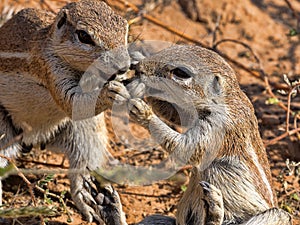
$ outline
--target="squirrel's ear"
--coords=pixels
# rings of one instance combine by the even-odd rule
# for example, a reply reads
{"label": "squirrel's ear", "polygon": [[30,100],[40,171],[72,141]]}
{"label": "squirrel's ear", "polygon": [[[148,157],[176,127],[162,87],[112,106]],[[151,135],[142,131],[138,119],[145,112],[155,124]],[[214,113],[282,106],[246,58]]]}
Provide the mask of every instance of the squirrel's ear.
{"label": "squirrel's ear", "polygon": [[220,94],[221,92],[222,87],[221,86],[221,79],[219,75],[217,74],[213,76],[215,77],[214,78],[212,84],[213,92],[216,94]]}
{"label": "squirrel's ear", "polygon": [[57,29],[60,29],[66,24],[67,20],[67,11],[63,9],[63,10],[60,11],[57,17],[56,21],[56,25]]}

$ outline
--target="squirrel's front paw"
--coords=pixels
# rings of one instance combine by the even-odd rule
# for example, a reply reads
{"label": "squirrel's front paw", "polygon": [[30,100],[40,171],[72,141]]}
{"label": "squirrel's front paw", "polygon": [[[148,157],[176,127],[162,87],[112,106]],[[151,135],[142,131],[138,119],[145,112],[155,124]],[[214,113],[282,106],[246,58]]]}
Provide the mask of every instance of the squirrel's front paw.
{"label": "squirrel's front paw", "polygon": [[207,225],[221,225],[223,222],[224,216],[224,212],[223,197],[221,192],[218,188],[211,184],[205,181],[201,181],[200,184],[202,186],[204,197],[203,195],[203,200],[207,203],[208,211],[206,222]]}
{"label": "squirrel's front paw", "polygon": [[103,88],[99,97],[104,99],[106,105],[110,108],[115,104],[120,105],[121,105],[127,102],[130,97],[130,95],[126,88],[121,82],[113,80],[114,81],[109,81]]}
{"label": "squirrel's front paw", "polygon": [[85,217],[88,222],[96,221],[102,225],[127,225],[118,193],[113,188],[109,183],[105,183],[104,185],[100,185],[98,181],[92,176],[85,174],[71,177],[71,192],[72,198],[75,203],[77,207]]}
{"label": "squirrel's front paw", "polygon": [[150,121],[154,114],[152,110],[143,100],[138,98],[134,98],[129,100],[128,106],[130,113],[130,117],[135,121],[141,125],[145,127],[148,127]]}
{"label": "squirrel's front paw", "polygon": [[132,98],[142,98],[144,95],[146,91],[146,87],[144,83],[143,83],[138,79],[131,81],[130,83],[126,85],[126,87],[130,94]]}

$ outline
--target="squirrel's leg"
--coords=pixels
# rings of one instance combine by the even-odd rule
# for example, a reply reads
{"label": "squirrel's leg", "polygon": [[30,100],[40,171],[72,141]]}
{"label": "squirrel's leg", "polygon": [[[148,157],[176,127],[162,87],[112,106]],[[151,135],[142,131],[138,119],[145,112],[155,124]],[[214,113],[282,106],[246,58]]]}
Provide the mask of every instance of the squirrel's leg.
{"label": "squirrel's leg", "polygon": [[223,199],[221,191],[216,187],[215,186],[204,181],[201,181],[200,184],[202,186],[203,190],[203,195],[204,193],[203,200],[204,200],[206,204],[205,205],[207,208],[206,222],[204,223],[207,225],[222,225],[224,218],[224,210]]}
{"label": "squirrel's leg", "polygon": [[[205,225],[220,225],[223,223],[224,215],[224,211],[223,200],[221,191],[211,184],[202,181],[200,184],[202,186],[204,195],[204,199],[207,204],[207,212],[208,212]],[[276,208],[272,208],[254,216],[250,220],[240,225],[292,225],[292,219],[290,215],[285,211],[281,209]]]}
{"label": "squirrel's leg", "polygon": [[275,208],[271,208],[261,213],[256,215],[246,222],[240,225],[292,225],[292,219],[291,215],[287,212],[281,209]]}
{"label": "squirrel's leg", "polygon": [[[19,132],[15,129],[13,125],[10,117],[9,114],[4,107],[0,105],[0,155],[2,155],[11,158],[16,157],[16,156],[21,149],[21,147],[19,143],[19,140],[15,140],[15,139]],[[4,168],[7,164],[7,160],[3,158],[0,157],[0,168]],[[1,177],[0,180],[0,206],[2,203],[2,188]]]}
{"label": "squirrel's leg", "polygon": [[[14,128],[10,117],[9,114],[4,107],[0,105],[0,154],[10,158],[16,157],[18,153],[21,148],[20,143],[19,145],[20,140],[15,140],[18,134],[22,133],[21,132]],[[7,160],[0,157],[0,167],[2,167],[6,166],[7,162]]]}
{"label": "squirrel's leg", "polygon": [[[207,204],[207,212],[208,212],[205,225],[220,225],[223,223],[224,215],[224,210],[222,194],[220,190],[213,185],[203,181],[199,183],[202,186],[204,195],[204,200]],[[291,216],[285,211],[281,209],[276,208],[272,208],[254,216],[250,220],[240,225],[291,225],[292,221]]]}
{"label": "squirrel's leg", "polygon": [[[104,164],[110,155],[106,148],[108,140],[107,139],[107,133],[104,119],[104,115],[103,113],[88,119],[76,121],[70,121],[62,128],[60,133],[54,138],[53,143],[48,144],[46,149],[58,151],[60,147],[63,151],[64,150],[69,159],[70,165],[70,172],[69,176],[71,184],[71,195],[76,205],[89,222],[94,219],[100,222],[101,218],[97,205],[97,201],[94,199],[97,193],[91,191],[92,189],[90,184],[94,184],[95,180],[90,174],[90,171],[94,170]],[[105,184],[106,185],[101,184],[102,188],[109,190],[113,190],[109,183]]]}

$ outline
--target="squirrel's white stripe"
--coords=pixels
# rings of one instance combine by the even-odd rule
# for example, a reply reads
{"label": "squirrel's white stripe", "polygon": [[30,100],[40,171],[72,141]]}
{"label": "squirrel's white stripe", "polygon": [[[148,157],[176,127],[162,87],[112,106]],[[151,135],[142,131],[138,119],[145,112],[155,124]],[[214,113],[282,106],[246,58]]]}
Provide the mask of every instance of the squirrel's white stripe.
{"label": "squirrel's white stripe", "polygon": [[261,175],[263,181],[266,185],[268,189],[269,192],[272,205],[273,206],[274,206],[274,202],[272,189],[269,182],[263,169],[261,165],[258,161],[257,155],[253,149],[252,144],[250,147],[249,145],[249,150],[250,156],[251,156],[254,163],[258,170]]}
{"label": "squirrel's white stripe", "polygon": [[0,58],[26,58],[30,57],[30,54],[29,53],[19,52],[0,52]]}

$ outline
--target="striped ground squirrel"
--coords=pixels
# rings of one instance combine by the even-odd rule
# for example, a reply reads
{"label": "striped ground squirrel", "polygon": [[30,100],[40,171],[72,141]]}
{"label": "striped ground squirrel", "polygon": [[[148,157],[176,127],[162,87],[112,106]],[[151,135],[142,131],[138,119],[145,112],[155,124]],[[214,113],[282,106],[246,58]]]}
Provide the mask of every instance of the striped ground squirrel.
{"label": "striped ground squirrel", "polygon": [[[77,173],[70,173],[71,193],[74,201],[88,221],[96,220],[101,221],[97,208],[85,182],[90,176],[83,171],[88,169],[93,170],[107,159],[109,154],[106,149],[107,137],[103,111],[112,106],[113,102],[118,104],[124,102],[130,97],[124,85],[116,81],[109,82],[102,88],[94,88],[91,92],[83,90],[81,84],[83,75],[90,65],[96,62],[101,63],[105,61],[116,71],[126,70],[131,62],[126,49],[128,26],[126,20],[112,11],[104,2],[93,0],[84,0],[79,2],[67,4],[57,15],[46,11],[33,9],[24,9],[14,16],[0,28],[0,142],[1,154],[11,157],[15,156],[22,147],[27,148],[33,146],[46,146],[48,150],[62,151],[68,156],[71,169],[77,169],[83,172]],[[78,102],[94,108],[94,114],[89,118],[81,117],[81,120],[72,120],[75,114],[74,107]],[[112,54],[102,54],[115,48],[119,50],[116,57]],[[21,133],[22,139],[12,144],[14,138]],[[0,162],[0,166],[4,166],[6,162],[3,158]]]}
{"label": "striped ground squirrel", "polygon": [[[252,104],[240,88],[234,71],[220,56],[209,50],[194,46],[173,46],[142,60],[137,67],[137,73],[141,81],[146,87],[146,101],[149,105],[139,98],[131,98],[129,106],[131,117],[136,121],[148,129],[154,139],[181,165],[186,163],[193,165],[192,173],[189,185],[178,205],[176,220],[172,218],[158,215],[148,217],[138,224],[143,225],[163,224],[168,225],[222,225],[229,224],[268,225],[287,225],[292,223],[290,215],[277,207],[276,197],[271,185],[271,175],[266,153],[258,129],[257,121]],[[168,127],[169,122],[180,125],[184,124],[186,129],[182,134]]]}
{"label": "striped ground squirrel", "polygon": [[[231,68],[220,56],[213,52],[200,47],[190,46],[174,46],[142,61],[137,69],[141,80],[148,88],[158,91],[165,90],[170,97],[149,97],[148,102],[152,107],[152,109],[140,99],[131,99],[132,106],[131,115],[137,121],[150,130],[152,137],[160,143],[164,149],[181,161],[193,165],[192,175],[190,183],[179,204],[176,218],[177,224],[183,225],[204,224],[216,225],[227,224],[278,224],[291,224],[291,218],[289,214],[282,210],[275,208],[277,203],[275,194],[271,186],[271,174],[267,157],[258,129],[257,121],[252,104],[239,87],[235,73]],[[173,130],[155,114],[161,116],[168,121],[178,124],[186,118],[189,122],[187,132],[179,133]]]}

